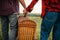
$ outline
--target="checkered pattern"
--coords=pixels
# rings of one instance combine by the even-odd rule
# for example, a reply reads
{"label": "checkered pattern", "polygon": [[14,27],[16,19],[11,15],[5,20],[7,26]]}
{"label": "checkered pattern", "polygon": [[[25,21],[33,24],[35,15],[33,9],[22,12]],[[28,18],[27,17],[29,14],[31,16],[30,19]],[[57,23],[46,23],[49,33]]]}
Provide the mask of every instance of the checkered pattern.
{"label": "checkered pattern", "polygon": [[41,17],[44,17],[47,11],[48,12],[49,10],[49,12],[53,11],[56,12],[60,12],[60,0],[42,0],[42,13]]}
{"label": "checkered pattern", "polygon": [[[47,11],[49,11],[60,12],[60,0],[42,0],[42,12],[41,17],[43,18],[45,15]],[[32,11],[31,8],[33,8],[35,4],[36,4],[38,0],[32,0],[31,4],[26,8],[27,10],[27,11],[31,12]]]}
{"label": "checkered pattern", "polygon": [[31,12],[32,10],[30,9],[34,7],[34,5],[39,1],[37,0],[32,0],[32,1],[28,7],[27,8],[26,7],[27,11]]}

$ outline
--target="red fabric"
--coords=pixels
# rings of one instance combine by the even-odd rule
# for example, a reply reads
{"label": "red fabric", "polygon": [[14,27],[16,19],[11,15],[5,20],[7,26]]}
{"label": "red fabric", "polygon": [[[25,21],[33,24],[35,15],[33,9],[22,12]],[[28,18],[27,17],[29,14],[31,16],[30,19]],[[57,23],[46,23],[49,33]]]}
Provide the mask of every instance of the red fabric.
{"label": "red fabric", "polygon": [[[60,0],[42,0],[42,12],[41,16],[43,19],[44,15],[45,17],[46,11],[52,12],[50,11],[56,12],[60,12]],[[49,10],[46,10],[47,9]]]}
{"label": "red fabric", "polygon": [[[60,12],[60,0],[42,0],[42,12],[41,16],[43,19],[44,15],[45,17],[46,11],[49,11]],[[38,0],[32,0],[31,4],[26,8],[27,10],[27,11],[31,12],[31,8],[33,8],[35,4],[36,4]],[[47,8],[48,10],[46,10]]]}
{"label": "red fabric", "polygon": [[32,0],[32,1],[28,7],[25,9],[29,12],[33,11],[30,9],[34,7],[34,5],[39,1],[37,0]]}
{"label": "red fabric", "polygon": [[42,10],[41,17],[43,18],[44,17],[46,13],[45,14],[46,10],[45,12],[46,9],[46,6],[44,0],[42,0]]}

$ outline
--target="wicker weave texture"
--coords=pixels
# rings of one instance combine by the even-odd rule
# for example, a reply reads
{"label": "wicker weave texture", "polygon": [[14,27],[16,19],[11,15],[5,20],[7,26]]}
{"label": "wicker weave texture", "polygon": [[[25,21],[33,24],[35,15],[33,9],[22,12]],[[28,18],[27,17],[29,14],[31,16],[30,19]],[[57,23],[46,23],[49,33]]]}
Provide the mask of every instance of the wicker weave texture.
{"label": "wicker weave texture", "polygon": [[19,24],[18,22],[18,39],[21,40],[34,40],[35,33],[36,27],[36,23],[34,21],[26,19],[25,21],[25,19],[21,21],[19,20],[18,19]]}

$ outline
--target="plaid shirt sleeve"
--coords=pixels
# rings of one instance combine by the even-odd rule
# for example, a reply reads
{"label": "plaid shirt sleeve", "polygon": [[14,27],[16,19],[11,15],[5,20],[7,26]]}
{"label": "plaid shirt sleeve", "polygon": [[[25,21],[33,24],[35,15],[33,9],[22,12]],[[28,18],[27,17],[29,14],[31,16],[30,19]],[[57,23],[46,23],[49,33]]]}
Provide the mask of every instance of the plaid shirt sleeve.
{"label": "plaid shirt sleeve", "polygon": [[46,7],[45,2],[46,1],[42,0],[42,10],[41,17],[43,18],[45,16],[46,12]]}
{"label": "plaid shirt sleeve", "polygon": [[25,9],[29,12],[33,11],[30,9],[34,7],[34,5],[39,1],[37,0],[32,0],[32,1],[28,7]]}
{"label": "plaid shirt sleeve", "polygon": [[[31,4],[25,9],[29,12],[31,12],[31,8],[35,7],[33,6],[39,1],[37,0],[32,0]],[[46,7],[44,1],[45,0],[42,0],[42,12],[41,17],[43,18],[46,12],[45,9],[46,11]]]}

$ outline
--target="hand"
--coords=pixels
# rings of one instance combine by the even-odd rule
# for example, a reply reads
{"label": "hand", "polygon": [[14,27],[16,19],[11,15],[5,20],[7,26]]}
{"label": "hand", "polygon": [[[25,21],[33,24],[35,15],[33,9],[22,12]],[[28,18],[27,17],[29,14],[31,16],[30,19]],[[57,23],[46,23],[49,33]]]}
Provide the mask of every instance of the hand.
{"label": "hand", "polygon": [[24,17],[26,17],[28,12],[27,11],[25,8],[23,11],[24,13]]}
{"label": "hand", "polygon": [[28,11],[30,12],[34,9],[32,8],[28,9]]}
{"label": "hand", "polygon": [[31,8],[31,12],[33,9],[34,8]]}
{"label": "hand", "polygon": [[23,11],[25,13],[27,13],[26,7]]}

